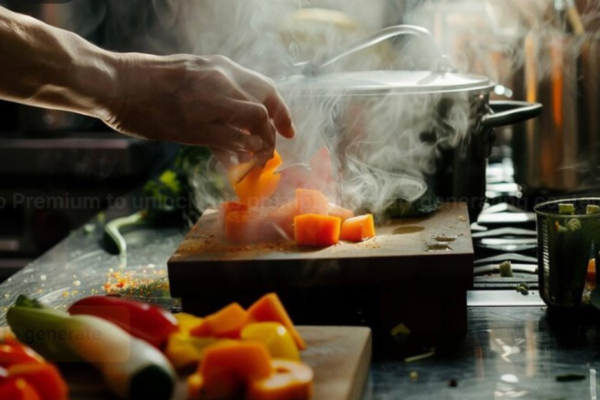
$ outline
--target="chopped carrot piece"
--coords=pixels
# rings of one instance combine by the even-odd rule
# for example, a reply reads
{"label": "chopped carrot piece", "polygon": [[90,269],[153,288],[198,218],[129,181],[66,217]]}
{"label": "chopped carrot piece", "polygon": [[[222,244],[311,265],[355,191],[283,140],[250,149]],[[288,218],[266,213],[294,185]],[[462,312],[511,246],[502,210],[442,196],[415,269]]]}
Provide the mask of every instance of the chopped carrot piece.
{"label": "chopped carrot piece", "polygon": [[252,304],[248,309],[248,313],[249,321],[254,322],[277,322],[283,325],[291,335],[299,349],[302,350],[306,348],[306,344],[295,327],[291,319],[276,293],[270,293],[265,295]]}
{"label": "chopped carrot piece", "polygon": [[238,182],[231,181],[234,190],[240,202],[247,205],[252,206],[262,205],[267,199],[271,197],[276,190],[278,186],[280,178],[280,174],[276,174],[275,171],[282,163],[282,159],[276,150],[273,156],[263,168],[256,166],[249,172],[245,178]]}
{"label": "chopped carrot piece", "polygon": [[248,383],[257,380],[262,380],[272,375],[273,371],[270,354],[264,345],[259,342],[246,342],[230,341],[213,345],[206,349],[199,371],[201,376],[200,391],[202,399],[213,399],[236,398],[235,394],[243,391]]}
{"label": "chopped carrot piece", "polygon": [[342,221],[342,222],[349,218],[354,217],[355,213],[351,210],[340,206],[333,203],[329,203],[328,210],[328,215],[330,216],[334,216],[339,217]]}
{"label": "chopped carrot piece", "polygon": [[294,219],[295,240],[298,245],[303,246],[330,246],[338,243],[340,234],[341,224],[341,219],[338,217],[313,214],[297,215]]}
{"label": "chopped carrot piece", "polygon": [[375,231],[374,220],[372,214],[367,214],[346,219],[342,224],[341,228],[340,239],[356,242],[362,241],[367,238],[371,238],[375,236]]}
{"label": "chopped carrot piece", "polygon": [[200,324],[190,330],[190,336],[204,337],[208,336],[212,337],[238,339],[240,338],[240,333],[248,321],[248,313],[237,303],[232,303],[213,314],[209,315],[200,322]]}
{"label": "chopped carrot piece", "polygon": [[272,226],[274,230],[278,232],[283,237],[289,240],[293,240],[294,236],[294,227],[293,229],[294,218],[297,214],[297,201],[295,200],[277,207],[268,214],[267,219]]}
{"label": "chopped carrot piece", "polygon": [[246,400],[288,400],[292,399],[297,400],[310,399],[313,391],[313,371],[309,366],[301,362],[297,362],[284,360],[272,360],[274,372],[271,376],[263,379],[251,381],[246,392]]}
{"label": "chopped carrot piece", "polygon": [[307,189],[296,189],[297,215],[307,214],[328,215],[329,209],[329,202],[327,197],[321,192],[317,190]]}

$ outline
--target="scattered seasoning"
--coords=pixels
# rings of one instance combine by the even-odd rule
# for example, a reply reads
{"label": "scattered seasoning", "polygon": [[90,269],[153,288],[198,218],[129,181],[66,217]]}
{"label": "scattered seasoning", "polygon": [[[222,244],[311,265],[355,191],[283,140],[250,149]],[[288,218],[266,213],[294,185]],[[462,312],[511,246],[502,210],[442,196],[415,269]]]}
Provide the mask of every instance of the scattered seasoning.
{"label": "scattered seasoning", "polygon": [[448,382],[448,386],[451,387],[457,387],[458,385],[457,381],[454,379],[450,379]]}
{"label": "scattered seasoning", "polygon": [[564,375],[560,375],[556,376],[556,381],[559,382],[579,381],[584,380],[586,379],[586,375],[580,374],[562,374]]}

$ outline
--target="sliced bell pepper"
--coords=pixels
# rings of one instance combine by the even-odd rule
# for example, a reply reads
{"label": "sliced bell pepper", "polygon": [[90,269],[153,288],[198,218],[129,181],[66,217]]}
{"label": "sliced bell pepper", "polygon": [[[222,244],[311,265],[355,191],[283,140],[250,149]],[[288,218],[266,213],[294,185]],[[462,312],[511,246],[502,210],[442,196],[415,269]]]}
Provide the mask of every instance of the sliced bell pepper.
{"label": "sliced bell pepper", "polygon": [[91,296],[79,300],[69,307],[68,312],[72,315],[92,315],[106,320],[115,324],[132,335],[149,343],[155,347],[161,349],[166,343],[169,336],[173,333],[179,331],[177,321],[171,313],[157,306],[143,302],[112,296]]}
{"label": "sliced bell pepper", "polygon": [[22,379],[16,379],[14,380],[8,380],[4,382],[0,383],[0,399],[13,400],[42,400],[33,386],[29,384],[26,380]]}
{"label": "sliced bell pepper", "polygon": [[190,336],[225,338],[236,339],[240,339],[240,333],[248,321],[248,313],[237,303],[233,303],[208,316],[198,325],[190,330]]}
{"label": "sliced bell pepper", "polygon": [[[273,157],[268,161],[264,167],[254,166],[248,174],[240,181],[236,183],[235,180],[231,180],[232,185],[237,196],[241,203],[251,206],[263,205],[264,201],[271,197],[277,188],[281,177],[280,174],[276,174],[275,171],[282,163],[282,159],[276,150]],[[232,175],[229,172],[230,180]]]}
{"label": "sliced bell pepper", "polygon": [[229,398],[244,391],[248,383],[257,380],[265,379],[271,375],[273,371],[270,356],[265,346],[257,342],[247,342],[231,341],[223,343],[218,343],[206,349],[199,371],[202,378],[200,391],[202,399],[216,399]]}
{"label": "sliced bell pepper", "polygon": [[313,371],[309,366],[301,362],[275,359],[272,362],[274,373],[267,378],[251,381],[247,388],[245,400],[301,400],[311,398],[313,390]]}
{"label": "sliced bell pepper", "polygon": [[58,370],[54,365],[47,363],[41,364],[28,363],[24,364],[17,364],[13,365],[7,369],[8,373],[8,379],[24,379],[30,386],[34,388],[41,400],[64,400],[68,399],[68,388],[66,384]]}
{"label": "sliced bell pepper", "polygon": [[303,350],[306,348],[306,344],[297,330],[287,312],[276,293],[270,293],[265,295],[252,304],[248,311],[248,317],[250,322],[277,322],[283,325],[293,337],[298,349]]}
{"label": "sliced bell pepper", "polygon": [[179,313],[173,314],[174,317],[177,322],[180,332],[184,333],[188,333],[193,328],[199,325],[204,319],[196,316],[192,314],[181,312],[183,313]]}
{"label": "sliced bell pepper", "polygon": [[339,241],[341,225],[341,219],[338,217],[314,214],[297,215],[294,219],[294,228],[296,244],[300,246],[323,247],[337,244]]}
{"label": "sliced bell pepper", "polygon": [[4,342],[0,343],[0,367],[8,368],[9,367],[16,364],[30,363],[39,364],[45,363],[45,360],[38,354],[30,348],[13,339],[6,339]]}
{"label": "sliced bell pepper", "polygon": [[277,358],[299,361],[300,357],[299,351],[293,338],[286,328],[281,323],[275,322],[263,322],[261,323],[252,323],[247,325],[241,332],[241,338],[244,340],[257,341],[264,344],[272,357]]}
{"label": "sliced bell pepper", "polygon": [[372,214],[366,214],[346,219],[341,226],[340,239],[355,242],[359,242],[365,239],[375,237],[375,229],[374,220]]}
{"label": "sliced bell pepper", "polygon": [[182,332],[177,332],[170,336],[164,351],[164,353],[167,358],[176,369],[182,369],[193,365],[197,365],[202,359],[206,348],[216,343],[219,339],[208,337],[194,337]]}

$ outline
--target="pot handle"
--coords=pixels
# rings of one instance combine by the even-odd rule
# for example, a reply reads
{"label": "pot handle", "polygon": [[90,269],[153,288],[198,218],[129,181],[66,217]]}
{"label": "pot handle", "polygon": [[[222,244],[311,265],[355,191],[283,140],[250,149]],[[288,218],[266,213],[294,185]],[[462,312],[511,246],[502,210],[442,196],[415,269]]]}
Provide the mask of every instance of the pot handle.
{"label": "pot handle", "polygon": [[314,75],[318,74],[320,70],[351,54],[369,47],[388,39],[401,35],[414,35],[427,41],[429,45],[434,47],[439,55],[432,70],[443,72],[453,72],[456,70],[451,60],[441,52],[431,34],[428,30],[420,26],[408,25],[394,25],[382,29],[355,43],[333,56],[330,55],[312,62],[303,62],[294,64],[294,68],[302,70],[304,75]]}
{"label": "pot handle", "polygon": [[515,124],[537,117],[541,114],[543,106],[539,103],[534,103],[523,101],[490,101],[489,104],[493,112],[483,116],[481,122],[483,127],[492,128]]}

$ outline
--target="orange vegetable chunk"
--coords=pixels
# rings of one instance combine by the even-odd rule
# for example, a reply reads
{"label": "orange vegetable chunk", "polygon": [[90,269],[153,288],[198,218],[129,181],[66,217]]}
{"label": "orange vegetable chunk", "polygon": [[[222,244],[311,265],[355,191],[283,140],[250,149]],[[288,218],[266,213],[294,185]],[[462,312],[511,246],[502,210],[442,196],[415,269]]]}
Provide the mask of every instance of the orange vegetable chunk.
{"label": "orange vegetable chunk", "polygon": [[329,209],[329,203],[328,199],[321,191],[309,189],[296,189],[297,215],[307,214],[328,215]]}
{"label": "orange vegetable chunk", "polygon": [[274,373],[267,378],[250,382],[246,394],[245,400],[297,400],[308,399],[312,396],[313,388],[313,371],[309,366],[303,363],[291,361],[274,359],[272,362]]}
{"label": "orange vegetable chunk", "polygon": [[256,206],[264,204],[265,200],[271,197],[277,188],[281,177],[280,174],[274,174],[275,170],[282,164],[282,159],[276,150],[273,157],[262,168],[257,166],[253,167],[246,177],[237,183],[231,179],[232,174],[230,169],[230,181],[240,202],[249,206]]}
{"label": "orange vegetable chunk", "polygon": [[249,315],[238,303],[233,303],[206,317],[195,327],[190,330],[190,336],[226,338],[235,339],[240,339],[240,333],[248,321]]}
{"label": "orange vegetable chunk", "polygon": [[342,221],[342,222],[349,218],[354,217],[355,215],[354,211],[351,210],[340,206],[333,203],[329,203],[328,210],[328,215],[330,216],[334,216],[339,217]]}
{"label": "orange vegetable chunk", "polygon": [[358,242],[367,238],[371,238],[375,236],[375,231],[374,220],[372,214],[367,214],[346,219],[342,224],[341,227],[340,239],[349,241]]}
{"label": "orange vegetable chunk", "polygon": [[225,216],[224,231],[225,238],[230,241],[240,243],[253,243],[271,241],[275,239],[279,236],[268,217],[267,209],[261,208],[254,208],[244,211],[231,211]]}
{"label": "orange vegetable chunk", "polygon": [[50,364],[35,364],[29,363],[27,364],[17,364],[8,368],[9,379],[13,378],[18,379],[23,379],[32,387],[33,387],[39,396],[40,400],[66,400],[68,397],[68,387],[56,367]]}
{"label": "orange vegetable chunk", "polygon": [[264,379],[272,375],[273,369],[270,356],[265,346],[258,342],[241,342],[234,341],[215,344],[207,348],[199,370],[201,376],[200,391],[202,399],[216,399],[231,398],[245,389],[246,385],[251,381]]}
{"label": "orange vegetable chunk", "polygon": [[268,214],[267,219],[271,225],[274,231],[278,233],[280,237],[289,240],[294,240],[294,218],[297,214],[297,201],[294,200],[277,207]]}
{"label": "orange vegetable chunk", "polygon": [[249,322],[277,322],[281,324],[286,328],[293,338],[299,350],[302,350],[306,348],[306,344],[297,330],[281,301],[276,293],[270,293],[265,295],[252,304],[248,309]]}
{"label": "orange vegetable chunk", "polygon": [[10,380],[4,381],[0,384],[0,399],[13,400],[41,400],[41,398],[34,387],[27,382],[26,380],[22,379],[18,379],[14,380]]}
{"label": "orange vegetable chunk", "polygon": [[321,247],[333,245],[339,243],[341,224],[341,219],[338,217],[313,214],[297,215],[294,219],[295,240],[298,245],[303,246],[310,246]]}

